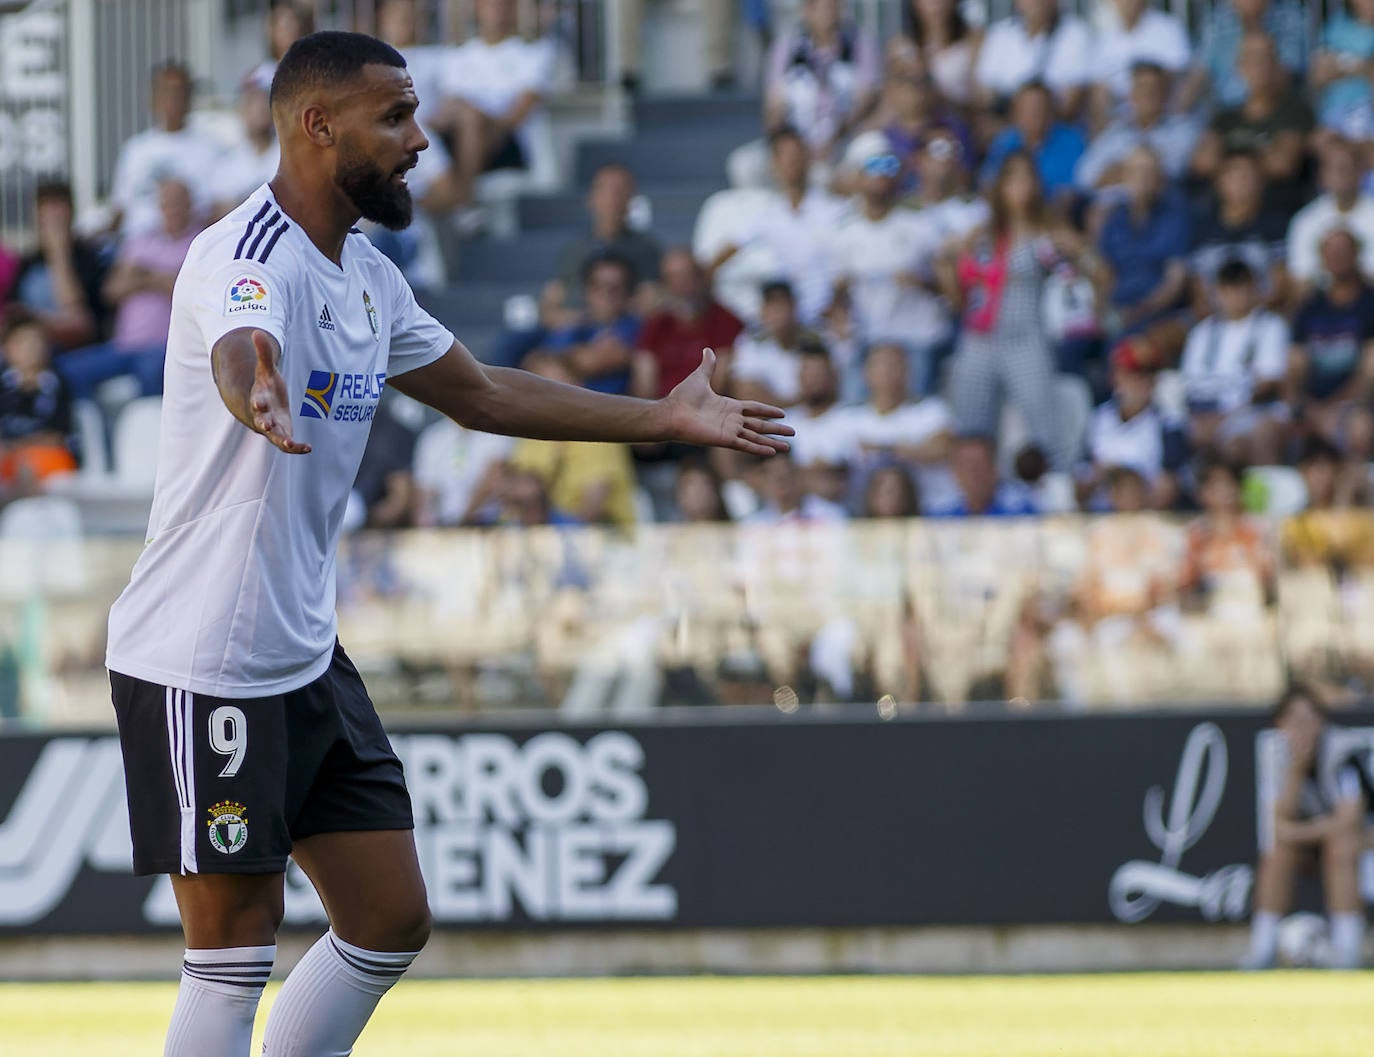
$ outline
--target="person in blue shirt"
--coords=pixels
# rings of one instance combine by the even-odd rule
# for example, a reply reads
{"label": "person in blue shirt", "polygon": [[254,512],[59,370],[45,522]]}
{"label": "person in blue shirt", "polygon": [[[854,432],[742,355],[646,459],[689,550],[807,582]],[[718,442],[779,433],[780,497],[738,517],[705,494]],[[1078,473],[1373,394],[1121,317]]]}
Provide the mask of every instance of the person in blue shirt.
{"label": "person in blue shirt", "polygon": [[1051,199],[1074,192],[1074,171],[1086,148],[1084,137],[1075,127],[1057,120],[1053,95],[1042,81],[1032,81],[1021,87],[1014,95],[1011,110],[1011,124],[992,140],[981,175],[984,184],[994,180],[1005,159],[1014,152],[1024,151],[1034,159],[1046,195]]}
{"label": "person in blue shirt", "polygon": [[1039,513],[1029,490],[1019,483],[1000,479],[997,466],[997,446],[994,438],[984,435],[964,435],[956,439],[951,459],[951,468],[955,486],[947,500],[933,508],[930,516],[951,518],[974,517],[1007,517],[1032,516]]}
{"label": "person in blue shirt", "polygon": [[641,324],[639,319],[630,312],[630,303],[634,281],[634,270],[629,260],[609,251],[589,257],[582,270],[585,313],[576,323],[550,331],[539,351],[564,358],[584,387],[599,392],[624,395],[629,392],[630,366]]}
{"label": "person in blue shirt", "polygon": [[1310,432],[1324,437],[1367,462],[1370,456],[1368,437],[1374,436],[1374,420],[1369,409],[1374,390],[1374,290],[1360,271],[1358,240],[1349,230],[1337,227],[1328,232],[1321,244],[1321,258],[1326,280],[1302,305],[1293,322],[1286,399],[1290,406],[1300,410],[1302,421]]}
{"label": "person in blue shirt", "polygon": [[1371,90],[1368,75],[1374,62],[1374,0],[1347,0],[1346,9],[1332,13],[1323,28],[1317,50],[1312,58],[1308,84],[1318,99],[1319,119],[1323,125],[1337,125],[1344,114],[1371,102]]}
{"label": "person in blue shirt", "polygon": [[1276,40],[1279,63],[1296,79],[1301,79],[1306,69],[1308,57],[1306,12],[1299,0],[1233,0],[1213,5],[1204,21],[1196,64],[1181,93],[1181,105],[1189,108],[1207,94],[1218,108],[1238,108],[1249,94],[1247,84],[1239,69],[1240,44],[1244,36],[1250,33],[1264,33]]}
{"label": "person in blue shirt", "polygon": [[1099,252],[1112,269],[1113,283],[1109,298],[1117,336],[1136,334],[1181,307],[1188,289],[1188,261],[1191,245],[1190,214],[1185,199],[1167,183],[1159,157],[1149,146],[1141,145],[1132,150],[1123,163],[1123,177],[1127,197],[1109,211],[1099,235]]}

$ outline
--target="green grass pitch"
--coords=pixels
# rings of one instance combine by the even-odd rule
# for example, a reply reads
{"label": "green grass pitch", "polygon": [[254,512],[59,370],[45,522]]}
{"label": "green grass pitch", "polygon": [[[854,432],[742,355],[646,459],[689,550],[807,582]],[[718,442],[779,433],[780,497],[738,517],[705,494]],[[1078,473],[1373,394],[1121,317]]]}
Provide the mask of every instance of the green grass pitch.
{"label": "green grass pitch", "polygon": [[[1370,1057],[1374,1052],[1374,973],[1194,974],[1027,977],[662,978],[594,980],[405,981],[388,996],[354,1052],[357,1057],[1132,1057]],[[168,984],[0,984],[0,1054],[10,1057],[156,1057],[175,990]]]}

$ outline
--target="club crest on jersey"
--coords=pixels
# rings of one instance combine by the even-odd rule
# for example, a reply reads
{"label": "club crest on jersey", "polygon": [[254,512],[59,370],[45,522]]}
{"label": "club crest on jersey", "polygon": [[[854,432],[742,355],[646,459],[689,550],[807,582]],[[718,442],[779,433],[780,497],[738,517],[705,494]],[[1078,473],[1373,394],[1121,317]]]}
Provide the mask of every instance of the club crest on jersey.
{"label": "club crest on jersey", "polygon": [[224,801],[209,807],[210,819],[208,823],[210,845],[217,851],[226,855],[231,855],[241,850],[246,843],[248,830],[246,819],[246,806],[230,801]]}
{"label": "club crest on jersey", "polygon": [[271,308],[271,297],[269,289],[264,281],[254,276],[244,274],[232,281],[226,292],[224,314],[229,315],[256,312],[269,312]]}
{"label": "club crest on jersey", "polygon": [[368,293],[364,290],[363,297],[363,302],[368,317],[369,325],[374,336],[374,340],[379,340],[380,335],[377,312]]}

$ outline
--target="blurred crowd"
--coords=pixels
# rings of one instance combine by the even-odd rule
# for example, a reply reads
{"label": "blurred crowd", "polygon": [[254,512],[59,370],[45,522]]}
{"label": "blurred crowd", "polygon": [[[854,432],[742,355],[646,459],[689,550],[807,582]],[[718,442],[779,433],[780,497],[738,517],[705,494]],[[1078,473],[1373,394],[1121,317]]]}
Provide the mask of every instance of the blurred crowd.
{"label": "blurred crowd", "polygon": [[[727,185],[702,208],[694,247],[664,246],[654,233],[630,168],[606,165],[589,182],[585,232],[546,265],[531,261],[530,295],[481,358],[612,393],[663,397],[715,350],[714,384],[727,392],[784,406],[798,434],[791,455],[763,462],[730,453],[517,441],[475,434],[389,394],[358,482],[352,525],[632,524],[639,521],[831,522],[852,518],[1021,516],[1072,511],[1211,510],[1209,483],[1221,471],[1241,482],[1239,504],[1262,509],[1270,483],[1305,479],[1306,503],[1344,509],[1369,503],[1374,441],[1374,207],[1368,170],[1374,131],[1374,1],[1350,0],[1319,24],[1297,0],[1223,0],[1203,10],[1196,32],[1144,0],[1095,0],[1078,15],[1050,0],[1015,0],[1011,15],[991,21],[956,0],[902,0],[902,33],[880,42],[861,29],[843,0],[804,0],[793,22],[768,28],[759,136],[729,156]],[[171,288],[191,238],[275,171],[276,150],[266,96],[274,61],[267,57],[240,84],[237,145],[230,150],[191,121],[193,79],[176,64],[152,73],[152,126],[123,145],[111,182],[108,224],[88,237],[74,233],[71,192],[59,182],[37,188],[36,245],[23,256],[0,249],[4,371],[0,378],[0,484],[18,495],[79,464],[73,408],[88,400],[112,416],[122,400],[159,393]],[[557,25],[518,27],[516,0],[475,0],[473,33],[462,44],[439,44],[414,0],[380,0],[375,27],[407,56],[432,146],[411,183],[425,219],[414,234],[374,233],[379,246],[422,286],[426,222],[470,238],[485,222],[475,189],[483,172],[530,165],[530,136],[566,66]],[[709,3],[712,90],[734,85],[726,48],[733,7]],[[305,7],[274,3],[266,30],[271,57],[313,26]],[[624,42],[624,90],[639,91],[638,48]],[[1240,476],[1251,467],[1290,467],[1287,473]]]}

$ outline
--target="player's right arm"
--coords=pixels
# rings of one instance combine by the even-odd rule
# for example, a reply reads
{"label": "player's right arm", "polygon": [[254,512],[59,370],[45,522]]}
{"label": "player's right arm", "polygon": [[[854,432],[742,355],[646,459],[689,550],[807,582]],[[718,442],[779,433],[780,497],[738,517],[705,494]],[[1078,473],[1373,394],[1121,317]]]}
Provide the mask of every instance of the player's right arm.
{"label": "player's right arm", "polygon": [[292,440],[292,422],[285,381],[279,370],[281,347],[276,338],[265,330],[245,327],[232,330],[217,340],[210,351],[213,376],[222,400],[232,415],[251,430],[261,434],[282,451],[291,454],[310,453],[310,445]]}

